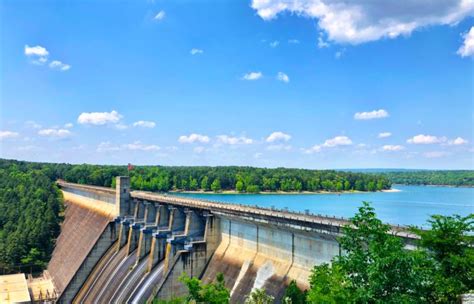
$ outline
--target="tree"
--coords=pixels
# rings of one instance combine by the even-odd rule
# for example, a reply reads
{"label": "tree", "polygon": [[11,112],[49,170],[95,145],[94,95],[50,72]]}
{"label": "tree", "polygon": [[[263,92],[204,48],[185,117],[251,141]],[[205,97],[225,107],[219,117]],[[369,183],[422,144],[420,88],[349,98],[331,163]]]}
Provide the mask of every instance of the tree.
{"label": "tree", "polygon": [[244,185],[242,181],[240,180],[239,179],[236,183],[236,187],[235,185],[236,191],[241,192],[243,192],[244,188]]}
{"label": "tree", "polygon": [[247,297],[245,301],[245,304],[272,304],[274,301],[274,297],[266,294],[266,292],[264,288],[260,289],[254,289]]}
{"label": "tree", "polygon": [[190,176],[189,183],[189,189],[193,191],[197,190],[198,188],[198,183],[196,179],[191,177]]}
{"label": "tree", "polygon": [[197,303],[220,304],[225,304],[229,303],[230,298],[230,294],[229,289],[225,288],[225,284],[224,277],[222,273],[218,273],[216,277],[216,281],[209,284],[203,284],[200,280],[195,277],[190,277],[184,272],[179,279],[188,289],[188,295],[185,299],[185,303]]}
{"label": "tree", "polygon": [[221,184],[219,179],[217,178],[215,179],[214,180],[211,185],[211,190],[215,192],[217,192],[221,190]]}
{"label": "tree", "polygon": [[286,289],[284,294],[283,299],[286,303],[297,304],[305,304],[306,302],[306,295],[303,291],[299,289],[295,280],[292,280]]}
{"label": "tree", "polygon": [[208,186],[209,181],[208,176],[204,176],[201,181],[201,188],[204,192],[205,191],[209,190],[209,184]]}
{"label": "tree", "polygon": [[[367,202],[363,202],[363,206],[359,208],[359,212],[351,219],[351,225],[343,228],[343,235],[339,240],[341,248],[345,254],[335,258],[332,262],[332,268],[327,265],[316,266],[313,270],[311,289],[308,296],[314,301],[318,300],[327,303],[342,303],[346,302],[365,303],[428,303],[427,285],[429,281],[429,274],[423,270],[426,266],[424,258],[416,252],[405,250],[403,240],[389,233],[390,226],[382,223],[376,216],[373,208]],[[324,288],[320,282],[328,282]]]}
{"label": "tree", "polygon": [[259,193],[260,191],[259,187],[256,185],[248,185],[246,189],[247,192],[250,193]]}
{"label": "tree", "polygon": [[424,253],[434,260],[433,283],[433,296],[432,301],[439,303],[451,303],[456,302],[459,295],[474,289],[474,246],[474,237],[472,233],[474,230],[474,214],[463,217],[457,215],[451,216],[447,216],[435,215],[428,221],[431,225],[431,230],[426,230],[412,229],[421,236],[420,245],[424,249]]}

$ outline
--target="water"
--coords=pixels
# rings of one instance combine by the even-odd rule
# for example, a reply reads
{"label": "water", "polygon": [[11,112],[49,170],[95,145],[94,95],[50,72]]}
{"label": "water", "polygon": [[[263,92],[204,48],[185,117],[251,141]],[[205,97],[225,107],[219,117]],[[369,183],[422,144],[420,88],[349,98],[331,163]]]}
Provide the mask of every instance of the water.
{"label": "water", "polygon": [[262,207],[273,207],[281,209],[286,207],[290,210],[301,211],[308,209],[313,213],[348,218],[354,215],[363,200],[371,202],[379,218],[386,223],[406,225],[428,226],[426,222],[430,215],[437,214],[447,215],[458,214],[464,216],[474,212],[474,188],[462,188],[427,186],[416,186],[394,185],[393,188],[401,192],[385,192],[334,194],[205,194],[201,193],[197,194],[180,193],[176,195],[215,201],[261,206]]}

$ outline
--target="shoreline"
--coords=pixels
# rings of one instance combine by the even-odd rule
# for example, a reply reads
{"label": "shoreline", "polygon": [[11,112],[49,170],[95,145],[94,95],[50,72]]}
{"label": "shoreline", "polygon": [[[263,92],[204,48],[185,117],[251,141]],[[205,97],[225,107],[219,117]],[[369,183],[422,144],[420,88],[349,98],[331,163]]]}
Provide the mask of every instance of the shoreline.
{"label": "shoreline", "polygon": [[402,192],[398,189],[386,189],[388,190],[374,191],[359,191],[355,190],[347,191],[336,192],[322,191],[313,192],[309,191],[300,191],[302,192],[293,191],[289,192],[279,191],[272,192],[266,191],[255,193],[239,192],[235,190],[226,190],[218,192],[208,191],[175,191],[177,190],[167,192],[172,194],[176,193],[191,194],[196,194],[229,195],[288,195],[308,195],[329,194],[333,195],[350,194],[373,193],[382,192]]}

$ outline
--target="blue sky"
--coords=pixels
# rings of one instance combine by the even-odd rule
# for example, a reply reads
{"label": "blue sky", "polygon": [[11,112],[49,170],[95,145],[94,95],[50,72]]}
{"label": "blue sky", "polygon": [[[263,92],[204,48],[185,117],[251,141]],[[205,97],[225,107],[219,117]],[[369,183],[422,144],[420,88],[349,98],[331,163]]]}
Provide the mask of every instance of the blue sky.
{"label": "blue sky", "polygon": [[245,165],[271,167],[336,168],[455,168],[474,169],[473,148],[473,105],[474,3],[460,0],[424,2],[408,0],[403,7],[391,0],[380,4],[363,1],[292,0],[214,1],[143,1],[114,2],[104,1],[1,1],[0,157],[37,161],[114,164],[208,165]]}

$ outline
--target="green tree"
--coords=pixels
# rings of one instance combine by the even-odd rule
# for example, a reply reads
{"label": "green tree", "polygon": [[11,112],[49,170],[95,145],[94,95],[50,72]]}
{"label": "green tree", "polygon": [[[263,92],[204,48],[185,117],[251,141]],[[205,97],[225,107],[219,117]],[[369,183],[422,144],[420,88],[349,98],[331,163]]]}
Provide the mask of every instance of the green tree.
{"label": "green tree", "polygon": [[217,177],[216,180],[215,178],[211,185],[211,190],[215,192],[217,192],[221,190],[221,188],[222,190],[220,181]]}
{"label": "green tree", "polygon": [[274,301],[274,297],[267,294],[264,288],[260,289],[254,289],[247,297],[245,301],[245,304],[272,304]]}
{"label": "green tree", "polygon": [[193,191],[197,190],[198,188],[198,181],[194,178],[190,177],[189,182],[189,189]]}
{"label": "green tree", "polygon": [[246,189],[247,192],[250,193],[259,193],[260,191],[259,187],[256,185],[248,185]]}
{"label": "green tree", "polygon": [[284,294],[283,299],[286,303],[297,304],[305,304],[306,302],[306,295],[297,285],[296,281],[292,280],[286,289]]}
{"label": "green tree", "polygon": [[239,179],[236,183],[236,187],[235,185],[236,191],[241,192],[243,192],[244,188],[244,185],[242,181],[240,180]]}
{"label": "green tree", "polygon": [[[330,303],[352,302],[357,303],[428,303],[427,286],[430,282],[428,273],[422,270],[426,266],[424,261],[419,254],[404,249],[404,243],[401,239],[389,233],[390,226],[382,223],[376,216],[374,210],[367,202],[363,202],[363,206],[359,208],[359,212],[351,219],[351,225],[343,228],[343,235],[339,240],[341,247],[345,254],[334,259],[330,268],[326,265],[314,267],[312,280],[313,284],[309,293],[312,299],[324,298]],[[324,281],[325,276],[327,280],[336,280],[340,282],[328,281],[331,283],[325,290],[316,280]],[[335,297],[338,294],[345,297],[348,292],[350,298],[341,300]]]}
{"label": "green tree", "polygon": [[350,288],[350,282],[349,278],[338,263],[333,263],[331,267],[329,264],[323,264],[313,268],[310,277],[310,289],[307,295],[307,302],[315,304],[333,304],[354,303],[349,286]]}
{"label": "green tree", "polygon": [[208,191],[209,189],[209,180],[208,176],[204,176],[201,181],[201,189],[204,191]]}
{"label": "green tree", "polygon": [[218,273],[216,277],[216,281],[209,284],[204,284],[198,279],[194,277],[190,277],[184,272],[179,279],[188,289],[188,295],[185,299],[184,303],[196,303],[219,304],[225,304],[229,303],[230,298],[230,294],[229,289],[225,288],[225,284],[224,277],[222,273]]}
{"label": "green tree", "polygon": [[426,230],[412,229],[421,236],[420,245],[428,256],[434,260],[433,283],[433,296],[432,301],[439,303],[452,303],[456,302],[460,294],[474,290],[474,237],[472,233],[474,230],[474,214],[463,217],[457,215],[451,216],[447,216],[435,215],[428,221],[431,225],[431,230]]}

